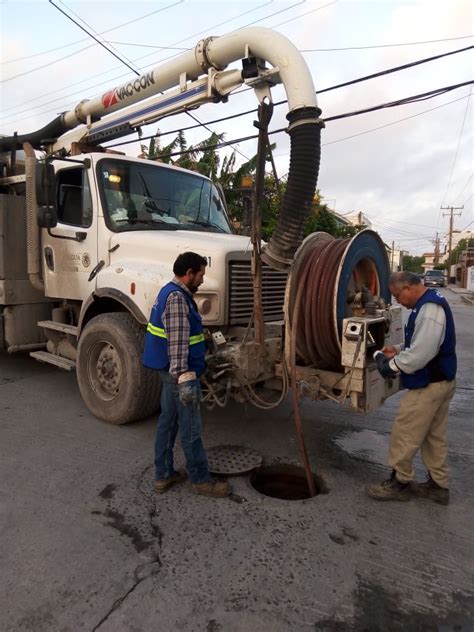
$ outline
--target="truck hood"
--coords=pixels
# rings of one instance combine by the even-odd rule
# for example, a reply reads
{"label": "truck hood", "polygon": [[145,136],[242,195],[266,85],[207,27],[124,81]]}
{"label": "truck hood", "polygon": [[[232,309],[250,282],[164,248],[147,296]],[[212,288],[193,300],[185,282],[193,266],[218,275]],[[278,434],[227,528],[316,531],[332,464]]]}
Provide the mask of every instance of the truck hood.
{"label": "truck hood", "polygon": [[110,238],[110,249],[120,245],[111,255],[111,263],[126,259],[127,260],[138,259],[144,263],[162,263],[171,264],[169,270],[172,275],[172,265],[179,254],[188,251],[192,251],[208,258],[210,270],[212,268],[213,258],[220,259],[231,252],[252,252],[252,246],[249,237],[229,234],[178,230],[169,231],[161,230],[143,231],[116,233]]}

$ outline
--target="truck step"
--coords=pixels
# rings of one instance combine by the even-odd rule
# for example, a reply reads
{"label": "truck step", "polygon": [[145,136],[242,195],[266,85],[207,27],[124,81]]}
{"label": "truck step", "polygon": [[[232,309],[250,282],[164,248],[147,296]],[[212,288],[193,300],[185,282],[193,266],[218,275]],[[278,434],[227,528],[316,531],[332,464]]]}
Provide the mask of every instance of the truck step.
{"label": "truck step", "polygon": [[77,337],[78,333],[78,328],[75,326],[63,323],[50,320],[46,320],[44,321],[40,321],[37,323],[39,327],[52,330],[58,331],[63,333],[72,335]]}
{"label": "truck step", "polygon": [[29,354],[29,355],[44,363],[49,363],[57,366],[68,371],[75,370],[76,364],[75,362],[69,359],[59,356],[50,353],[45,351],[36,351]]}

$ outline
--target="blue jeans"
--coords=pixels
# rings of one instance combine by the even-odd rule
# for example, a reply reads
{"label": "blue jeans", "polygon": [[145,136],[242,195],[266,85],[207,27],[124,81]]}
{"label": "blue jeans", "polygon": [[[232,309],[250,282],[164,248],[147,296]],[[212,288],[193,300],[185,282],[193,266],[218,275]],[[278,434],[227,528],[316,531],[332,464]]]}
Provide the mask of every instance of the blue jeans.
{"label": "blue jeans", "polygon": [[187,383],[193,392],[193,401],[188,405],[183,405],[180,400],[176,380],[166,371],[159,370],[162,388],[160,401],[161,407],[155,442],[155,480],[167,479],[175,474],[173,456],[173,450],[178,430],[180,434],[181,445],[186,459],[186,467],[190,481],[194,483],[208,482],[210,477],[207,458],[201,438],[201,420],[200,409],[201,389],[199,379]]}

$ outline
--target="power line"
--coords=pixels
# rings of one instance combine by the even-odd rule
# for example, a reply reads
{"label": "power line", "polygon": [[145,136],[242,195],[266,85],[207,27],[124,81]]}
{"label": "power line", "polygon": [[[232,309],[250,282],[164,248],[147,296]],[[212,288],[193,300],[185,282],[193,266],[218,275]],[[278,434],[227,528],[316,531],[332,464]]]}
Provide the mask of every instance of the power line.
{"label": "power line", "polygon": [[[141,75],[138,71],[131,66],[119,55],[109,48],[102,42],[96,38],[93,34],[81,25],[69,15],[59,7],[55,4],[53,0],[49,0],[50,3],[64,15],[85,32],[123,64],[133,71],[138,75]],[[199,125],[204,127],[208,131],[212,134],[215,132],[205,124],[202,123],[198,117],[187,111],[185,113],[191,118],[196,121]],[[247,160],[249,159],[246,155],[237,148],[234,148],[237,152]],[[76,14],[75,15],[91,28],[85,21]]]}
{"label": "power line", "polygon": [[[82,26],[68,14],[55,4],[53,0],[49,0],[50,3],[64,15],[85,32],[123,64],[133,71],[138,75],[140,75],[140,73],[129,65],[121,56],[117,54],[106,46],[91,33],[87,29]],[[216,132],[200,121],[198,117],[187,111],[185,113],[191,118],[196,121],[199,125],[203,127],[212,134]],[[247,160],[249,159],[245,154],[238,149],[234,148],[237,152]],[[76,14],[74,14],[86,24],[86,22]]]}
{"label": "power line", "polygon": [[470,102],[471,92],[466,103],[466,106],[459,135],[456,149],[452,165],[444,198],[443,199],[443,203],[445,202],[450,186],[451,186],[452,178],[458,155],[461,141],[463,134],[466,118],[467,113]]}
{"label": "power line", "polygon": [[[357,78],[347,82],[319,90],[318,93],[319,95],[338,88],[348,86],[381,76],[410,68],[414,66],[434,61],[440,58],[464,52],[474,47],[474,46],[470,46],[427,58],[416,60],[407,64],[397,66]],[[274,104],[275,106],[287,103],[285,99]],[[28,108],[19,113],[23,113],[40,106],[35,106],[35,108]],[[25,119],[14,119],[12,122],[24,120]],[[53,110],[49,110],[40,113],[43,114],[47,113]],[[61,100],[61,98],[50,101],[52,102]],[[8,118],[13,115],[8,115],[3,119]],[[238,91],[234,94],[238,94],[243,91]],[[51,102],[48,102],[41,105],[46,105]]]}
{"label": "power line", "polygon": [[[413,42],[373,45],[348,47],[330,48],[300,49],[298,50],[303,53],[316,52],[330,52],[375,49],[391,47],[400,47],[444,42],[457,41],[467,39],[472,39],[474,35],[466,35],[468,36],[463,36]],[[184,51],[189,49],[185,48],[177,48],[131,42],[108,41],[108,42],[119,45],[147,48],[152,48],[158,50],[162,49],[175,50],[179,50]]]}
{"label": "power line", "polygon": [[[472,179],[474,174],[472,172],[471,174],[460,192],[459,194],[455,196],[454,201],[461,197]],[[470,94],[469,96],[471,96]]]}
{"label": "power line", "polygon": [[[348,86],[368,80],[379,77],[410,68],[446,57],[468,51],[474,49],[474,45],[470,45],[470,46],[422,59],[398,66],[397,66],[368,75],[366,75],[360,78],[332,86],[330,89],[334,89]],[[317,92],[320,94],[330,90],[328,89]]]}
{"label": "power line", "polygon": [[109,48],[102,42],[93,34],[80,24],[71,16],[58,6],[53,0],[49,0],[49,3],[75,24],[108,52],[137,75],[139,76],[140,72],[131,66],[128,62],[123,59],[114,51]]}
{"label": "power line", "polygon": [[438,106],[424,110],[416,114],[405,117],[389,123],[385,124],[357,133],[338,139],[324,143],[322,146],[326,146],[350,139],[367,134],[368,133],[382,129],[399,123],[422,115],[430,112],[447,106],[458,101],[469,98],[469,95],[468,95],[447,102]]}
{"label": "power line", "polygon": [[299,15],[284,21],[272,26],[271,28],[276,28],[283,25],[300,18],[318,11],[328,7],[338,2],[338,0],[332,0],[332,1],[326,4],[311,10]]}
{"label": "power line", "polygon": [[[77,14],[74,10],[67,6],[68,12],[76,16],[82,23],[95,33],[95,35],[100,37],[100,33],[94,28],[83,18]],[[109,47],[117,52],[118,55],[120,55],[120,59],[123,63],[123,60],[128,61],[131,65],[133,63],[127,56],[123,54],[119,54],[119,51],[104,38],[102,38],[107,45],[107,51]],[[65,3],[61,0],[59,1],[62,5],[66,7]]]}
{"label": "power line", "polygon": [[[180,40],[175,41],[170,45],[173,46],[207,32],[212,29],[217,28],[227,23],[240,18],[248,14],[261,9],[262,8],[273,2],[273,0],[268,1],[250,10],[245,11],[237,15],[222,22],[215,24],[204,30],[192,34]],[[109,71],[99,73],[93,76],[55,90],[48,93],[44,93],[35,99],[30,99],[30,101],[45,97],[55,93],[60,92],[65,89],[73,87],[95,78],[102,77],[116,69],[115,68]],[[111,82],[129,76],[125,73],[110,78]],[[90,90],[96,87],[103,86],[102,82],[90,86],[84,89]],[[178,55],[177,54],[158,60],[163,62]],[[140,61],[145,58],[151,56],[146,54],[145,56],[137,58],[134,62]],[[46,102],[34,108],[49,104],[50,102]],[[15,109],[19,106],[17,105],[7,109]],[[82,92],[82,90],[71,94],[69,96]],[[17,120],[26,120],[24,119],[14,119],[13,123]],[[52,102],[63,99],[62,98],[51,101]],[[49,112],[53,110],[48,110],[48,112],[42,112],[41,114]],[[269,14],[271,15],[266,17],[272,17],[273,14]],[[153,65],[157,62],[153,62],[154,63],[148,65]],[[56,108],[53,112],[57,112]],[[288,7],[287,10],[291,8],[293,7]],[[108,32],[106,30],[102,33]],[[7,115],[7,117],[11,115]]]}
{"label": "power line", "polygon": [[[99,35],[103,35],[105,34],[137,22],[153,15],[174,7],[184,2],[184,0],[178,0],[176,2],[133,19],[100,32]],[[88,37],[83,39],[43,51],[26,56],[8,60],[1,61],[0,64],[4,65],[17,62],[22,61],[40,56],[79,44],[88,41]],[[87,47],[89,48],[95,45],[93,44]]]}
{"label": "power line", "polygon": [[[435,97],[463,86],[472,84],[474,81],[471,81],[436,89],[429,92],[411,96],[399,100],[381,104],[360,110],[333,116],[324,119],[325,122],[329,122],[342,119],[379,110],[417,102]],[[250,135],[229,141],[225,141],[208,146],[209,149],[219,149],[230,145],[230,144],[243,142],[256,139],[259,135]],[[124,141],[110,145],[108,147],[114,147],[133,143],[137,142],[137,138],[129,141]],[[287,131],[286,127],[267,132],[270,135],[278,134]],[[168,157],[190,153],[188,150],[170,153],[165,156]]]}
{"label": "power line", "polygon": [[375,45],[355,46],[349,47],[327,48],[305,49],[300,49],[300,52],[321,52],[344,51],[374,49],[393,47],[398,47],[420,45],[443,42],[454,41],[473,38],[474,35],[466,35],[468,36],[463,36],[430,40],[411,42]]}
{"label": "power line", "polygon": [[440,95],[465,86],[474,84],[473,80],[472,80],[448,86],[412,96],[363,109],[325,118],[325,122],[346,118],[388,108],[420,102]]}
{"label": "power line", "polygon": [[152,48],[156,50],[175,50],[184,52],[190,49],[186,47],[159,46],[159,45],[140,44],[136,43],[126,42],[113,41],[109,40],[109,43],[116,44],[114,45],[131,46],[145,48]]}
{"label": "power line", "polygon": [[[386,124],[382,125],[348,136],[321,144],[325,146],[346,140],[391,126],[412,118],[417,117],[430,112],[447,106],[458,101],[468,98],[469,95],[446,102],[446,103],[424,110],[416,114],[408,116]],[[256,108],[243,112],[212,120],[207,122],[209,124],[213,124],[222,122],[256,112]],[[160,132],[159,137],[175,134],[181,131],[184,132],[199,127],[199,125],[191,125],[191,126],[176,128],[176,129],[164,132]],[[110,145],[114,147],[129,144],[135,142],[134,139]],[[152,135],[139,138],[135,140],[149,140],[157,136],[157,134]],[[273,157],[281,157],[289,154],[289,152],[285,152],[283,153],[277,154]]]}

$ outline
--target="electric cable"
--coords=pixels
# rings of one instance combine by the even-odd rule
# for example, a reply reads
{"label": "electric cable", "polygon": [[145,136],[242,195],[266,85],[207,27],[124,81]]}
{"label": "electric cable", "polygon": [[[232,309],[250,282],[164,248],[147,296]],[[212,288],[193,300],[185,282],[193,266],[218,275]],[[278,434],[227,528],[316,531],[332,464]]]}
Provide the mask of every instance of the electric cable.
{"label": "electric cable", "polygon": [[465,190],[471,181],[473,177],[474,174],[472,172],[465,184],[458,195],[455,196],[454,201],[455,201],[462,196]]}
{"label": "electric cable", "polygon": [[323,5],[299,15],[279,23],[271,26],[270,28],[276,28],[286,24],[300,18],[318,11],[328,7],[338,2],[338,0],[332,0],[332,1],[324,5]]}
{"label": "electric cable", "polygon": [[[49,3],[53,6],[91,37],[107,51],[113,55],[118,60],[127,67],[132,70],[135,74],[139,76],[140,72],[132,67],[130,64],[114,51],[112,50],[91,33],[66,12],[59,7],[53,0],[49,0]],[[212,134],[216,132],[200,121],[198,117],[192,114],[188,111],[184,111],[187,115]],[[249,159],[240,149],[236,148],[233,149],[247,160]],[[76,14],[74,14],[86,24],[86,22]]]}
{"label": "electric cable", "polygon": [[345,51],[357,50],[374,49],[393,47],[398,47],[418,45],[461,40],[466,39],[472,39],[474,35],[469,35],[456,37],[412,42],[385,44],[376,45],[356,46],[348,47],[328,48],[306,49],[300,49],[300,52],[308,53],[309,52],[322,52]]}
{"label": "electric cable", "polygon": [[441,206],[445,204],[446,198],[451,185],[455,166],[457,161],[459,150],[464,130],[467,114],[468,108],[471,102],[470,98],[472,95],[472,90],[468,97],[460,130],[458,140],[454,157],[449,177],[448,182]]}
{"label": "electric cable", "polygon": [[[247,14],[257,10],[272,3],[272,0],[261,5],[246,11],[233,17],[209,27],[209,29],[217,28],[222,25],[239,18]],[[81,81],[70,84],[58,90],[54,91],[55,92],[75,86],[95,78],[102,77],[119,68],[118,66],[108,71],[99,73]],[[175,45],[202,34],[208,32],[208,28],[207,29],[194,33],[187,37],[172,43],[171,46]],[[176,56],[181,53],[178,53],[155,61],[142,68],[142,71],[150,65],[155,65],[156,63],[166,61]],[[128,77],[128,74],[123,73],[110,79],[110,81],[113,81]],[[156,53],[151,53],[133,60],[133,63],[135,63],[149,57]],[[52,64],[46,64],[42,66],[22,74],[22,76],[43,68]],[[86,88],[87,90],[104,85],[102,82]],[[68,57],[58,59],[50,63],[56,63],[73,55],[66,56]],[[53,93],[46,93],[41,96],[47,96]],[[293,7],[289,6],[286,10],[288,10]],[[272,13],[271,15],[266,17],[272,17]],[[170,8],[175,5],[170,5]],[[10,77],[7,81],[11,79]]]}
{"label": "electric cable", "polygon": [[[133,64],[133,61],[128,58],[125,54],[119,52],[109,41],[102,37],[102,40],[98,41],[99,44],[106,43],[106,50],[112,49],[117,53],[119,61],[126,61],[130,63],[128,64]],[[67,7],[69,13],[76,16],[85,26],[97,36],[100,37],[100,33],[91,25],[83,18],[76,13],[71,7]],[[61,0],[58,0],[62,5],[66,7],[65,3]],[[86,31],[90,38],[94,36]],[[51,4],[55,4],[50,0]],[[128,67],[132,69],[132,65]],[[136,68],[134,70],[138,72]]]}
{"label": "electric cable", "polygon": [[[123,64],[127,67],[138,76],[140,75],[140,72],[135,68],[131,66],[128,62],[123,59],[114,51],[109,48],[102,42],[93,34],[91,33],[76,20],[57,5],[53,0],[49,0],[49,3],[59,11],[70,20],[96,42]],[[11,77],[9,81],[12,79]]]}
{"label": "electric cable", "polygon": [[[40,56],[66,48],[88,41],[89,38],[85,38],[43,51],[26,56],[7,60],[1,60],[0,65],[4,65],[21,61],[25,61],[25,60]],[[172,4],[153,11],[133,19],[100,32],[99,35],[103,35],[105,34],[137,22],[151,16],[183,3],[185,0],[178,0]],[[95,46],[95,44],[91,44],[88,48]]]}
{"label": "electric cable", "polygon": [[[380,110],[423,101],[446,93],[464,86],[474,84],[473,80],[436,89],[428,92],[381,104],[360,110],[354,111],[325,118],[324,121],[329,122],[372,112]],[[256,134],[217,143],[213,145],[209,145],[207,149],[220,149],[229,145],[244,142],[258,138],[258,134]],[[185,150],[170,153],[162,157],[173,157],[176,155],[182,155],[190,153],[190,150]],[[137,138],[129,141],[124,141],[107,146],[114,147],[137,142]],[[287,131],[287,127],[274,130],[268,132],[269,135],[279,134]]]}
{"label": "electric cable", "polygon": [[[474,46],[470,46],[459,49],[438,55],[408,63],[400,66],[397,66],[357,78],[353,80],[318,90],[318,96],[329,91],[348,86],[381,76],[403,70],[448,56],[467,51],[474,48]],[[35,106],[32,108],[28,108],[19,112],[15,112],[14,117],[19,113],[23,113],[53,102],[63,100],[59,98],[52,101],[43,103],[39,106]],[[278,106],[287,103],[285,99],[274,104],[274,106]],[[241,113],[242,116],[257,110],[254,108]],[[7,115],[0,118],[7,119],[13,115]],[[39,113],[44,114],[50,112],[50,110]],[[238,94],[243,91],[237,91],[233,94]],[[228,118],[235,118],[237,115],[234,115]],[[217,120],[221,121],[227,119],[223,118]],[[19,120],[15,119],[12,122]]]}
{"label": "electric cable", "polygon": [[[368,133],[382,129],[399,123],[422,115],[430,112],[447,106],[453,103],[469,98],[469,95],[468,95],[447,102],[438,106],[424,110],[423,111],[397,120],[392,122],[388,123],[360,132],[324,143],[322,143],[322,147],[330,145],[364,135]],[[279,155],[285,155],[284,153]]]}
{"label": "electric cable", "polygon": [[[398,47],[429,44],[434,43],[457,41],[467,39],[472,39],[474,35],[466,35],[468,36],[463,36],[413,42],[373,45],[347,47],[331,48],[299,49],[300,53],[321,52],[333,52],[342,51],[363,50],[367,50],[391,47]],[[187,48],[178,48],[163,46],[130,42],[122,42],[109,40],[109,43],[117,45],[129,46],[145,48],[152,48],[156,50],[179,50],[183,51],[190,50]],[[0,63],[11,63],[8,61]]]}

